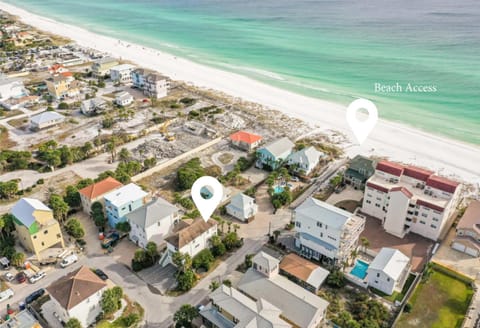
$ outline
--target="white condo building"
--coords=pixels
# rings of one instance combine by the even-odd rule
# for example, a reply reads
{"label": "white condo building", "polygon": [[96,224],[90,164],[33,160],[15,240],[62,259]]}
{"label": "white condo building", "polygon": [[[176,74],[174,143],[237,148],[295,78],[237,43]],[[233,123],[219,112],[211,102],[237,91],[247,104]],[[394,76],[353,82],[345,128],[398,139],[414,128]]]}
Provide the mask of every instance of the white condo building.
{"label": "white condo building", "polygon": [[436,175],[431,171],[411,166],[406,166],[386,161],[380,161],[376,167],[375,174],[367,180],[362,208],[362,212],[382,220],[384,229],[389,233],[398,237],[403,238],[407,232],[413,232],[430,239],[437,240],[455,209],[459,199],[461,187],[459,183]]}
{"label": "white condo building", "polygon": [[298,250],[304,257],[311,258],[318,260],[327,258],[336,263],[341,263],[350,257],[352,250],[357,248],[359,237],[365,226],[365,219],[359,217],[353,214],[317,199],[310,197],[298,207],[294,210],[295,232],[296,230],[295,245]]}

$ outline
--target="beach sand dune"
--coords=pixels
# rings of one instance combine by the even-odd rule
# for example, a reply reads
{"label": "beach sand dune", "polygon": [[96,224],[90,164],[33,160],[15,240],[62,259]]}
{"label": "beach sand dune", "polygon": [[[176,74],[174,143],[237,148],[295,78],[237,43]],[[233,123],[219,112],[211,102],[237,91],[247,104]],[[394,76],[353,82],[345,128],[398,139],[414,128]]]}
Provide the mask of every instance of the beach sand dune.
{"label": "beach sand dune", "polygon": [[[136,63],[141,66],[159,71],[173,79],[192,83],[197,86],[219,90],[227,94],[264,105],[269,108],[275,109],[320,127],[324,130],[337,130],[353,140],[353,135],[347,125],[345,117],[346,107],[334,103],[304,96],[270,86],[240,75],[205,66],[150,48],[108,37],[95,34],[84,29],[66,24],[33,14],[6,3],[0,2],[2,9],[20,17],[22,21],[42,30],[68,37],[81,45],[97,49]],[[384,156],[397,161],[432,168],[440,174],[458,178],[470,183],[480,185],[480,147],[426,133],[403,125],[385,121],[381,119],[367,140],[361,147],[351,144],[344,148],[349,157],[358,154]]]}

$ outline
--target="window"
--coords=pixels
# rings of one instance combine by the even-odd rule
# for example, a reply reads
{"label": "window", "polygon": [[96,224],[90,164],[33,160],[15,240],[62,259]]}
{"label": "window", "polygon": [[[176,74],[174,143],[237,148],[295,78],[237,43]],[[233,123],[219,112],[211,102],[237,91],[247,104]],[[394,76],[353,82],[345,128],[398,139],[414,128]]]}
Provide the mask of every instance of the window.
{"label": "window", "polygon": [[425,224],[425,221],[420,220],[421,225],[422,224]]}
{"label": "window", "polygon": [[380,273],[377,273],[377,277],[380,277]]}
{"label": "window", "polygon": [[160,221],[158,221],[157,224],[157,226],[160,226]]}
{"label": "window", "polygon": [[35,235],[34,234],[33,239],[37,239],[37,235]]}
{"label": "window", "polygon": [[378,280],[375,280],[375,284],[378,284]]}
{"label": "window", "polygon": [[317,226],[321,228],[322,228],[322,223],[317,221]]}
{"label": "window", "polygon": [[60,239],[61,238],[61,234],[57,234],[57,239]]}
{"label": "window", "polygon": [[299,227],[300,228],[301,226],[301,222],[296,221],[295,223],[296,227]]}
{"label": "window", "polygon": [[48,234],[48,230],[44,230],[44,234]]}
{"label": "window", "polygon": [[387,278],[388,283],[390,280],[390,278]]}
{"label": "window", "polygon": [[377,203],[374,205],[379,208],[381,207],[381,205]]}
{"label": "window", "polygon": [[431,219],[434,221],[437,222],[439,221],[439,219],[435,217]]}
{"label": "window", "polygon": [[428,214],[427,213],[422,213],[422,217],[426,217],[424,218],[428,217]]}
{"label": "window", "polygon": [[322,239],[323,237],[323,233],[321,231],[320,236]]}
{"label": "window", "polygon": [[435,225],[431,224],[430,227],[435,229],[438,227]]}
{"label": "window", "polygon": [[371,204],[371,201],[370,200],[366,200],[367,205],[368,204]]}
{"label": "window", "polygon": [[45,243],[43,242],[40,244],[43,246],[45,246]]}
{"label": "window", "polygon": [[382,199],[379,197],[376,198],[377,201],[381,201]]}

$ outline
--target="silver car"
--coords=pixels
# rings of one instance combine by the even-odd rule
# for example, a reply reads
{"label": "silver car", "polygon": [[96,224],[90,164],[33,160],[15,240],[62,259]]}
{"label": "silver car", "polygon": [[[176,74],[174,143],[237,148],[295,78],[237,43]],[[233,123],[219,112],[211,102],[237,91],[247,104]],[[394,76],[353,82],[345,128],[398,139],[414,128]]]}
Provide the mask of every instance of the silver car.
{"label": "silver car", "polygon": [[46,273],[42,271],[37,272],[35,275],[34,275],[29,278],[29,282],[32,284],[36,283],[38,281],[46,276]]}
{"label": "silver car", "polygon": [[15,276],[11,273],[10,272],[6,272],[4,275],[4,279],[9,282],[13,280],[14,280]]}

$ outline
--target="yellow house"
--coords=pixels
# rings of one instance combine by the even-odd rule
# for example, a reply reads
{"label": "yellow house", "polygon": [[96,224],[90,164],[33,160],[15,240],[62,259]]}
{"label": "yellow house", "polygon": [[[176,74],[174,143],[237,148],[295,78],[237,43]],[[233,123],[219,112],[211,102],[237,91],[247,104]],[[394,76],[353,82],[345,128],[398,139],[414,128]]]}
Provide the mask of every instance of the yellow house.
{"label": "yellow house", "polygon": [[67,94],[69,89],[69,85],[70,83],[68,79],[60,75],[56,76],[54,76],[46,80],[47,89],[48,89],[50,95],[56,99],[59,99]]}
{"label": "yellow house", "polygon": [[15,218],[14,222],[20,243],[28,250],[34,252],[37,258],[41,258],[40,253],[45,250],[53,246],[58,244],[64,247],[64,242],[60,226],[53,216],[53,211],[40,201],[35,199],[27,198],[22,198],[12,208],[11,213]]}

